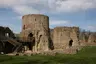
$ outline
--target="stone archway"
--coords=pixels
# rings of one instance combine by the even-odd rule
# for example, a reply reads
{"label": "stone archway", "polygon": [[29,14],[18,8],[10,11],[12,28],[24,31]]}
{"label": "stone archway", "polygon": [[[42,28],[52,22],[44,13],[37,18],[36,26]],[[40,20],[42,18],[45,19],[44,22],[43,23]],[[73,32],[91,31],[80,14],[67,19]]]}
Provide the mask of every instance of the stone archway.
{"label": "stone archway", "polygon": [[73,42],[72,38],[69,42],[69,47],[72,47],[73,43]]}
{"label": "stone archway", "polygon": [[32,33],[30,33],[28,34],[28,38],[29,42],[28,40],[28,46],[29,50],[33,50],[33,46],[35,46],[35,38],[34,38]]}
{"label": "stone archway", "polygon": [[10,36],[9,33],[5,33],[5,36],[8,37]]}

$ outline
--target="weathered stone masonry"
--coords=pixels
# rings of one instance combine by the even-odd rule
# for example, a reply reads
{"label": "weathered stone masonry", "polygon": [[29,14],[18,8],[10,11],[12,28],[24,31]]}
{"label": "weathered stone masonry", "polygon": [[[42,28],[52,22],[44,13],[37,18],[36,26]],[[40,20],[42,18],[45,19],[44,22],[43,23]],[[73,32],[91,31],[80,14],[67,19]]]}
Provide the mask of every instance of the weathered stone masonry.
{"label": "weathered stone masonry", "polygon": [[77,27],[56,27],[55,29],[54,27],[53,36],[54,49],[60,49],[61,50],[62,49],[63,50],[70,47],[75,46],[75,47],[79,45],[78,34],[79,36],[78,32],[79,34],[79,28]]}
{"label": "weathered stone masonry", "polygon": [[[21,35],[22,41],[29,43],[29,50],[32,50],[32,52],[42,52],[50,50],[56,51],[58,50],[60,51],[61,49],[64,53],[64,51],[69,53],[74,53],[74,50],[76,53],[76,51],[79,47],[80,45],[81,47],[83,42],[80,40],[79,39],[79,34],[80,30],[79,32],[79,27],[65,27],[67,26],[63,27],[55,27],[54,29],[50,30],[49,27],[49,17],[44,15],[38,14],[30,14],[28,15],[24,15],[22,18],[23,21],[22,24],[23,22],[22,26],[22,30]],[[88,42],[96,42],[95,39],[92,39],[96,37],[95,35],[94,37],[90,35]],[[82,35],[81,38],[84,38]]]}
{"label": "weathered stone masonry", "polygon": [[49,36],[49,17],[44,15],[36,14],[28,14],[30,15],[26,15],[22,17],[23,22],[21,36],[23,39],[23,40],[28,41],[29,39],[32,40],[29,38],[34,38],[34,42],[29,42],[35,45],[32,46],[32,51],[35,52],[40,51],[44,51],[48,50]]}
{"label": "weathered stone masonry", "polygon": [[80,33],[79,27],[65,27],[67,26],[61,27],[56,27],[53,29],[49,29],[49,17],[45,15],[39,14],[27,14],[29,15],[24,15],[22,18],[22,30],[20,34],[20,37],[17,38],[11,30],[7,27],[1,27],[0,25],[0,53],[2,52],[7,53],[16,52],[14,53],[21,52],[25,52],[25,53],[29,51],[30,49],[30,53],[38,53],[45,54],[45,53],[49,54],[60,53],[73,54],[78,52],[82,47],[83,46],[91,46],[95,45],[96,47],[96,32],[84,32],[86,31],[82,32],[82,30]]}

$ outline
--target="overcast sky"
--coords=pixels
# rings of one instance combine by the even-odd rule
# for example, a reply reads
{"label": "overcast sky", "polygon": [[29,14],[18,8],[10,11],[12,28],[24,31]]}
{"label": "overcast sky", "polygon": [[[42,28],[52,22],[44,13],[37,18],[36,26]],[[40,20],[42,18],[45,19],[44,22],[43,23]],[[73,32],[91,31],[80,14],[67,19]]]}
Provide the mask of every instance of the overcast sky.
{"label": "overcast sky", "polygon": [[22,19],[21,19],[23,15],[28,14],[42,14],[46,15],[50,17],[50,28],[53,28],[57,26],[78,26],[83,29],[92,31],[96,31],[96,0],[0,0],[0,26],[7,26],[11,28],[15,33],[19,33],[21,31],[22,23]]}

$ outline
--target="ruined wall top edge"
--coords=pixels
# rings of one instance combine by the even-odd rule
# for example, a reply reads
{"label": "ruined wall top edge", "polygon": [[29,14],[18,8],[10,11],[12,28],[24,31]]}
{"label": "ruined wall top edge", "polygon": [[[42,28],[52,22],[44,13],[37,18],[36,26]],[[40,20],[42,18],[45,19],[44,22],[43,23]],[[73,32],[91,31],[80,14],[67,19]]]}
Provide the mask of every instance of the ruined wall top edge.
{"label": "ruined wall top edge", "polygon": [[73,31],[73,30],[77,32],[79,31],[79,27],[68,27],[64,26],[66,27],[56,27],[55,26],[54,31],[58,32],[65,31]]}
{"label": "ruined wall top edge", "polygon": [[32,16],[36,16],[34,17],[38,16],[42,16],[50,18],[46,15],[40,14],[28,14],[23,16],[22,15],[22,19],[25,17]]}
{"label": "ruined wall top edge", "polygon": [[0,30],[4,30],[8,29],[9,31],[9,27],[6,27],[0,26]]}
{"label": "ruined wall top edge", "polygon": [[0,28],[5,28],[5,29],[10,27],[6,27],[0,26]]}
{"label": "ruined wall top edge", "polygon": [[79,27],[74,27],[76,26],[70,27],[64,26],[62,27],[57,27],[53,28],[58,30],[59,29],[79,29]]}

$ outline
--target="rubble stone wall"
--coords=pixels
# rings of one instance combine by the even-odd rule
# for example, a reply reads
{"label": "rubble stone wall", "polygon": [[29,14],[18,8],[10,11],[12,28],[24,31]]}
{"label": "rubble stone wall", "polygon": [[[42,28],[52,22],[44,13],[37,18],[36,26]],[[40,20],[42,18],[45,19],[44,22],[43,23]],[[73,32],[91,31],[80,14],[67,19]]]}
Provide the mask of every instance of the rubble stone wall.
{"label": "rubble stone wall", "polygon": [[96,33],[91,33],[89,36],[88,40],[88,44],[91,45],[96,45]]}
{"label": "rubble stone wall", "polygon": [[79,34],[79,28],[77,27],[58,27],[54,28],[54,30],[53,37],[54,49],[64,49],[74,46],[78,46],[79,45],[78,34],[79,36],[78,32]]}

